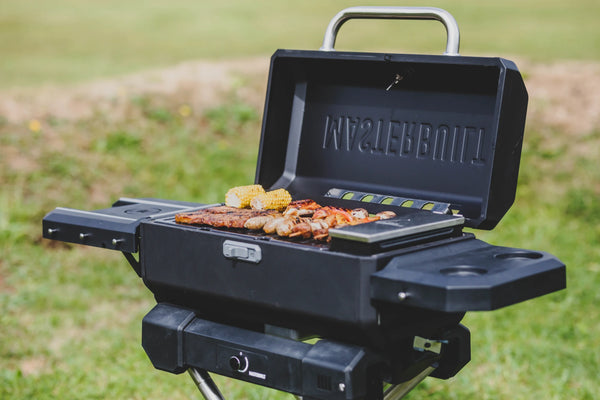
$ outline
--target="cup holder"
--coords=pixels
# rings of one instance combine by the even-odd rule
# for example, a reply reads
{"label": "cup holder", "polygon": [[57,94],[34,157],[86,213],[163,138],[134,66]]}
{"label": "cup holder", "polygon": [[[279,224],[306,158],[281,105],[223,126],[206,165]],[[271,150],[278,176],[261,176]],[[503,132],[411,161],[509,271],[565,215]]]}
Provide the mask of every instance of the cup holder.
{"label": "cup holder", "polygon": [[495,258],[504,259],[538,259],[543,257],[543,254],[537,252],[519,251],[514,251],[514,252],[495,254],[494,256]]}

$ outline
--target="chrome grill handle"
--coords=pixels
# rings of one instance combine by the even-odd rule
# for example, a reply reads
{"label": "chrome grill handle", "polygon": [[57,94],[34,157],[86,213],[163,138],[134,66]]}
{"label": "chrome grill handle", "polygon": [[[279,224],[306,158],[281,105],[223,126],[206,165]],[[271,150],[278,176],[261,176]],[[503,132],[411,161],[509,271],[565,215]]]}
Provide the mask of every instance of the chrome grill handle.
{"label": "chrome grill handle", "polygon": [[322,51],[335,51],[335,43],[337,34],[341,26],[347,21],[351,19],[397,19],[420,20],[436,20],[441,22],[446,29],[447,35],[446,50],[443,55],[455,56],[459,56],[460,33],[457,23],[453,16],[445,10],[433,7],[413,7],[359,6],[357,7],[350,7],[341,11],[332,18],[326,30],[321,48]]}

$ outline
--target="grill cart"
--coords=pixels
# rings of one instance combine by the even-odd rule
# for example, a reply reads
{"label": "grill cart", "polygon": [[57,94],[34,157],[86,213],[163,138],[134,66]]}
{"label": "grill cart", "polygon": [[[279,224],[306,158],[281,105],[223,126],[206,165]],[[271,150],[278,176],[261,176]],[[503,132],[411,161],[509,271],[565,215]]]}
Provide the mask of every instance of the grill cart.
{"label": "grill cart", "polygon": [[[396,218],[329,230],[330,242],[285,238],[247,230],[175,223],[175,214],[205,209],[214,205],[165,200],[121,198],[109,208],[90,212],[58,207],[43,218],[43,237],[120,251],[156,298],[157,304],[142,320],[142,345],[156,368],[173,373],[189,372],[206,399],[223,398],[207,373],[211,372],[287,392],[310,400],[400,399],[428,375],[444,379],[454,376],[470,359],[470,333],[460,322],[467,311],[493,310],[565,288],[565,265],[546,252],[494,246],[477,239],[462,228],[492,229],[510,208],[515,196],[528,95],[515,63],[504,59],[459,56],[459,31],[453,16],[437,8],[355,7],[341,11],[330,22],[320,51],[278,50],[272,55],[255,182],[267,188],[286,188],[295,199],[312,199],[323,205],[350,208],[363,207],[371,213],[394,210]],[[434,19],[442,22],[448,32],[445,55],[384,54],[333,51],[339,25],[352,18]]]}

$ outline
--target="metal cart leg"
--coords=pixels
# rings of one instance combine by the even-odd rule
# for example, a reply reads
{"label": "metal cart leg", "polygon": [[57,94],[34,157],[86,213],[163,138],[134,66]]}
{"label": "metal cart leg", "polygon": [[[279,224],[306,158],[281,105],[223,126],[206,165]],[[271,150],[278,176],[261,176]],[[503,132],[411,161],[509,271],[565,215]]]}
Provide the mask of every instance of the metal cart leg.
{"label": "metal cart leg", "polygon": [[223,396],[220,392],[216,385],[206,370],[194,368],[189,368],[188,372],[192,378],[205,400],[224,400]]}
{"label": "metal cart leg", "polygon": [[412,379],[408,381],[389,387],[384,393],[384,400],[398,400],[402,398],[418,385],[422,381],[434,371],[435,367],[431,366],[426,368]]}
{"label": "metal cart leg", "polygon": [[[189,368],[188,372],[192,378],[205,400],[224,400],[223,396],[206,370],[194,368]],[[412,379],[403,383],[392,386],[385,390],[383,400],[400,400],[435,370],[434,365],[426,368]],[[293,396],[298,400],[304,399],[302,396]],[[305,400],[309,400],[307,397]]]}

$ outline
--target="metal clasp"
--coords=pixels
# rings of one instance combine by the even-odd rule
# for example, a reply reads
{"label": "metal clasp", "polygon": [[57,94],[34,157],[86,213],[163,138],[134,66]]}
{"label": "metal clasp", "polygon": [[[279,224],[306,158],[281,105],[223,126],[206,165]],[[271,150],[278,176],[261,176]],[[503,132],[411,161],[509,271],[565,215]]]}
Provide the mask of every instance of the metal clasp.
{"label": "metal clasp", "polygon": [[223,244],[223,255],[228,258],[255,263],[259,263],[262,258],[261,249],[258,245],[241,242],[226,240]]}

